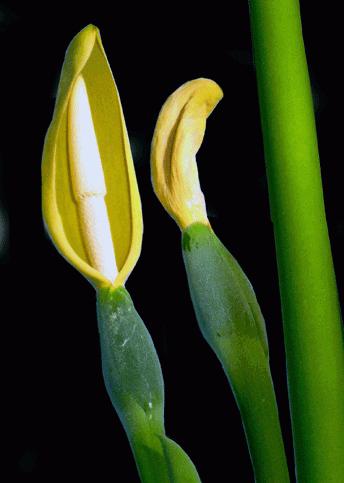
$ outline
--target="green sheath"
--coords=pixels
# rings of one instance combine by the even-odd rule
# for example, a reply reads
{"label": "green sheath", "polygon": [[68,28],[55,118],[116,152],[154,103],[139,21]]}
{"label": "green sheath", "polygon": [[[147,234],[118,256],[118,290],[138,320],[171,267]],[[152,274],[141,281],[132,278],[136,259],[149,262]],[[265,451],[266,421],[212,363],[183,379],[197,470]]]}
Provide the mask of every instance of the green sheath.
{"label": "green sheath", "polygon": [[195,223],[184,230],[182,238],[183,256],[187,274],[191,296],[199,325],[203,335],[216,354],[222,365],[232,388],[241,414],[255,474],[256,481],[264,483],[268,482],[281,483],[289,481],[288,471],[281,432],[275,395],[269,366],[268,347],[264,320],[252,287],[239,265],[209,227],[199,223]]}
{"label": "green sheath", "polygon": [[107,288],[98,290],[97,297],[97,309],[101,348],[103,373],[106,387],[112,403],[119,416],[127,434],[136,462],[142,483],[200,483],[200,479],[192,462],[183,450],[174,442],[165,435],[164,420],[164,384],[159,360],[152,340],[142,320],[136,311],[131,298],[125,288],[121,287],[115,290]]}

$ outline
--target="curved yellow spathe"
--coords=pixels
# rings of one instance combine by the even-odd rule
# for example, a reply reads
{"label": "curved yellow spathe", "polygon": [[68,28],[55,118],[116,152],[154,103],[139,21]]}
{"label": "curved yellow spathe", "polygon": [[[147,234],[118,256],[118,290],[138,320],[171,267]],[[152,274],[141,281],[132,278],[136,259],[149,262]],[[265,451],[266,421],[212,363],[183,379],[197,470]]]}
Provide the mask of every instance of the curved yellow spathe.
{"label": "curved yellow spathe", "polygon": [[195,157],[202,143],[205,131],[207,118],[223,96],[221,88],[212,80],[202,78],[186,82],[167,99],[160,112],[153,137],[151,152],[151,161],[152,181],[154,190],[161,203],[182,229],[197,221],[209,225],[204,198],[200,186],[196,161]]}
{"label": "curved yellow spathe", "polygon": [[[68,48],[62,70],[53,118],[45,139],[42,167],[42,197],[44,222],[49,233],[59,252],[97,288],[108,285],[116,287],[123,285],[137,261],[141,249],[143,225],[140,199],[128,137],[119,96],[101,41],[98,29],[91,24],[74,37]],[[101,199],[105,202],[106,210],[118,272],[113,282],[97,269],[91,261],[80,218],[80,203],[78,207],[76,192],[73,187],[70,154],[74,150],[71,146],[71,123],[70,106],[74,89],[81,80],[85,87],[90,111],[106,189],[103,190]],[[91,227],[97,225],[91,221]],[[92,205],[94,200],[90,198]]]}

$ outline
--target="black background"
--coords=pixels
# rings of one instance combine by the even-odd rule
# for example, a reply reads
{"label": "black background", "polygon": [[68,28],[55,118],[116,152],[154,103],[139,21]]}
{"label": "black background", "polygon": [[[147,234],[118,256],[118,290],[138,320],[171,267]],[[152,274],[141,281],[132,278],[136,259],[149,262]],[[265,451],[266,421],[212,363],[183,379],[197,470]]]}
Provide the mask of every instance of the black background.
{"label": "black background", "polygon": [[[4,413],[11,427],[7,446],[10,450],[11,480],[34,481],[72,478],[134,483],[138,481],[133,459],[123,430],[106,394],[102,379],[95,309],[95,293],[87,281],[61,258],[45,234],[42,224],[40,202],[40,165],[44,136],[51,119],[56,89],[65,51],[72,37],[89,23],[97,24],[119,90],[131,142],[143,207],[144,231],[142,254],[126,285],[153,338],[161,361],[166,386],[166,430],[168,435],[182,446],[194,462],[204,483],[228,481],[251,482],[253,477],[238,411],[219,363],[200,335],[190,302],[181,254],[179,229],[159,204],[151,188],[149,165],[150,142],[159,110],[166,98],[183,83],[196,77],[210,77],[223,88],[224,98],[209,118],[205,139],[198,156],[199,172],[212,226],[219,237],[237,259],[252,282],[265,317],[270,344],[271,364],[289,460],[292,468],[292,454],[280,309],[272,224],[270,219],[247,3],[236,0],[225,8],[215,2],[186,11],[185,6],[170,2],[156,7],[94,3],[90,7],[59,3],[39,5],[5,2],[0,3],[1,37],[1,89],[0,200],[9,222],[9,238],[0,255],[1,266],[3,327],[11,329],[4,339],[5,368],[10,384],[9,395],[10,411]],[[343,130],[337,114],[343,96],[340,77],[339,26],[336,13],[322,4],[302,2],[302,10],[305,41],[314,96],[328,222],[340,294],[343,290],[343,271],[342,144]]]}

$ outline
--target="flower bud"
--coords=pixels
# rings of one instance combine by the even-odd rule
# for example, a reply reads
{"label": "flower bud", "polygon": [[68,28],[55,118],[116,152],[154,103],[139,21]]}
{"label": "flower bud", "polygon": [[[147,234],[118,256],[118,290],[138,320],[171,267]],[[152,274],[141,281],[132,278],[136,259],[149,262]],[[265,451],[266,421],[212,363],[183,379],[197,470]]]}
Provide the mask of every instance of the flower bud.
{"label": "flower bud", "polygon": [[207,118],[223,96],[221,88],[212,80],[200,78],[185,83],[168,98],[160,111],[153,138],[151,152],[151,164],[153,188],[161,203],[182,229],[197,221],[209,225],[204,198],[200,185],[195,157],[202,143],[205,131]]}

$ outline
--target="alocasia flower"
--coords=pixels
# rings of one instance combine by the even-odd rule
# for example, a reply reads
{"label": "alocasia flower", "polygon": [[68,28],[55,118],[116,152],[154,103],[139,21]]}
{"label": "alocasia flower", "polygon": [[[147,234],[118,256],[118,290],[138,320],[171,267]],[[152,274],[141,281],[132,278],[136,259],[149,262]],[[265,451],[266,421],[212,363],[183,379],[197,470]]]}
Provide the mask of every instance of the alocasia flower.
{"label": "alocasia flower", "polygon": [[67,51],[61,75],[54,114],[45,141],[42,169],[43,201],[43,215],[46,227],[58,251],[93,284],[97,292],[97,310],[102,356],[102,364],[106,388],[125,429],[133,451],[142,481],[148,483],[196,483],[200,481],[194,466],[182,449],[166,436],[164,426],[164,384],[159,361],[151,338],[124,285],[140,254],[142,235],[142,218],[140,200],[128,137],[118,92],[96,27],[89,25],[73,39]]}
{"label": "alocasia flower", "polygon": [[[204,136],[207,118],[222,97],[222,90],[214,81],[202,78],[185,83],[170,96],[162,107],[156,126],[152,144],[151,157],[152,179],[154,190],[163,206],[178,224],[182,232],[182,248],[191,296],[198,322],[203,335],[218,357],[231,384],[242,418],[254,468],[256,481],[263,482],[272,481],[285,482],[289,480],[274,391],[269,366],[267,341],[264,320],[251,285],[238,263],[216,236],[210,225],[207,215],[205,202],[198,176],[196,157]],[[229,166],[218,166],[213,176]],[[230,153],[224,153],[221,158],[230,157]]]}

